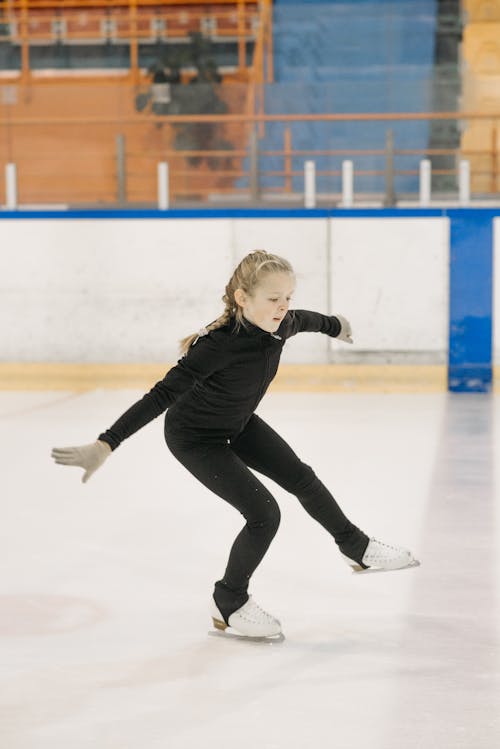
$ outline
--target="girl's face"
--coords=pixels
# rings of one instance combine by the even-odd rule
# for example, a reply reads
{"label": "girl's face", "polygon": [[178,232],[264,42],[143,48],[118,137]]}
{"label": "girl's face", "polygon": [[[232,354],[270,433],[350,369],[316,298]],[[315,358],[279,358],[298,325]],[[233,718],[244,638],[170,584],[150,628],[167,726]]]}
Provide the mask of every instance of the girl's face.
{"label": "girl's face", "polygon": [[237,289],[235,293],[235,300],[242,309],[244,317],[255,325],[268,332],[273,333],[277,330],[289,307],[290,300],[295,288],[294,276],[285,272],[269,273],[254,290],[251,297],[241,289]]}

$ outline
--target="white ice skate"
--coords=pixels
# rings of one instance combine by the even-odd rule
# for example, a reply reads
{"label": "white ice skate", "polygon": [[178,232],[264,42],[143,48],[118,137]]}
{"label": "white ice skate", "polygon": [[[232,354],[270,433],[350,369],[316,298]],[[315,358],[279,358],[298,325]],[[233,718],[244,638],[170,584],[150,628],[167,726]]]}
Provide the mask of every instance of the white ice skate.
{"label": "white ice skate", "polygon": [[213,598],[211,614],[214,626],[218,633],[243,639],[249,639],[257,641],[282,641],[284,637],[281,630],[280,622],[257,605],[250,595],[248,601],[229,617],[227,625]]}
{"label": "white ice skate", "polygon": [[408,550],[403,548],[383,543],[371,537],[362,559],[362,565],[346,556],[342,555],[344,559],[352,568],[357,573],[378,572],[402,569],[412,567],[419,566],[420,562],[414,558],[412,553]]}

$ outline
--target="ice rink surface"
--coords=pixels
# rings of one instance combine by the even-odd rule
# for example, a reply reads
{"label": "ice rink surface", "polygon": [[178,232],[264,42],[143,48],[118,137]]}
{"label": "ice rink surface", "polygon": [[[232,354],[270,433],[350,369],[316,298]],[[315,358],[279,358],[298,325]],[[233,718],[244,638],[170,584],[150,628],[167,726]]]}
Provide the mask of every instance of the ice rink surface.
{"label": "ice rink surface", "polygon": [[50,460],[50,448],[89,443],[143,393],[100,390],[82,394],[59,392],[0,393],[2,481],[0,624],[0,746],[4,749],[206,749],[491,749],[500,746],[500,700],[498,496],[494,481],[500,456],[500,398],[486,395],[302,394],[268,393],[258,411],[316,472],[355,523],[381,540],[410,547],[423,564],[419,568],[388,573],[357,575],[342,561],[330,536],[304,512],[296,499],[263,477],[282,507],[282,525],[250,588],[257,602],[282,621],[286,641],[271,645],[210,637],[209,600],[214,582],[223,572],[229,548],[242,523],[241,516],[194,479],[170,454],[163,440],[162,417],[127,440],[85,486],[80,482],[81,469],[57,466]]}

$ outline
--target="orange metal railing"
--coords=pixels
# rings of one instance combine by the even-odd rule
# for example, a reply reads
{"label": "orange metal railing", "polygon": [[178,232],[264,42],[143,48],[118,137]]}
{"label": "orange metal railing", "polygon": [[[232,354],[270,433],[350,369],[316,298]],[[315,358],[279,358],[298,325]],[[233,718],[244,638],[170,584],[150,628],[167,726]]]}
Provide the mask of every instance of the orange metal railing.
{"label": "orange metal railing", "polygon": [[[162,116],[134,114],[132,107],[121,115],[99,115],[31,118],[12,114],[0,120],[0,204],[4,202],[2,175],[5,163],[12,160],[19,165],[19,199],[21,203],[117,204],[120,191],[118,183],[120,171],[127,176],[126,202],[137,204],[154,204],[156,197],[156,162],[168,160],[171,183],[171,194],[173,203],[189,199],[207,201],[222,195],[254,199],[251,184],[273,176],[275,185],[269,192],[293,196],[294,177],[301,177],[303,173],[296,163],[328,156],[353,160],[355,181],[365,175],[383,175],[384,171],[359,169],[362,156],[384,156],[384,149],[320,150],[294,149],[290,130],[286,130],[287,123],[310,121],[320,122],[361,121],[377,123],[406,122],[417,120],[460,120],[465,126],[478,120],[491,126],[490,139],[466,147],[425,150],[395,148],[392,155],[421,157],[454,156],[456,166],[435,170],[434,174],[455,174],[461,158],[470,160],[472,192],[484,196],[498,196],[500,189],[499,151],[500,147],[500,113],[369,113],[314,115],[292,114],[274,115],[250,114],[244,110],[245,87],[235,87],[239,89],[240,111],[225,115],[190,115]],[[178,126],[195,124],[216,127],[221,142],[229,142],[232,147],[175,149],[174,142]],[[278,150],[263,150],[252,160],[251,146],[242,135],[242,127],[248,132],[259,123],[281,122],[285,125],[283,147]],[[124,170],[117,169],[115,142],[117,134],[124,134],[126,141]],[[417,174],[416,169],[399,169],[396,161],[392,177]],[[339,169],[324,169],[317,172],[318,177],[339,177]],[[270,157],[280,157],[282,167],[268,167]],[[221,94],[234,87],[220,86]],[[107,101],[104,93],[99,101]],[[226,94],[235,96],[235,90]],[[333,188],[331,198],[335,200]]]}

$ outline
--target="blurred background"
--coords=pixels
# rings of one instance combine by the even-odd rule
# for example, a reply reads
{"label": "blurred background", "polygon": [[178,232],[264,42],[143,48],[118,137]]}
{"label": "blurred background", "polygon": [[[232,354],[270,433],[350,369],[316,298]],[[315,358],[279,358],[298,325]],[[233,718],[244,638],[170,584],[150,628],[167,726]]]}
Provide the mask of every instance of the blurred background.
{"label": "blurred background", "polygon": [[[356,197],[389,205],[418,198],[420,161],[431,161],[433,195],[452,199],[458,197],[459,162],[469,162],[471,195],[488,199],[498,196],[500,64],[500,3],[493,0],[358,0],[353,1],[225,0],[216,3],[199,0],[106,0],[0,0],[0,169],[13,162],[17,167],[18,203],[79,206],[153,206],[157,204],[157,164],[168,162],[170,205],[302,203],[304,188],[304,161],[315,162],[316,201],[333,206],[342,199],[342,162],[352,161]],[[0,180],[0,202],[5,203],[5,180]]]}

